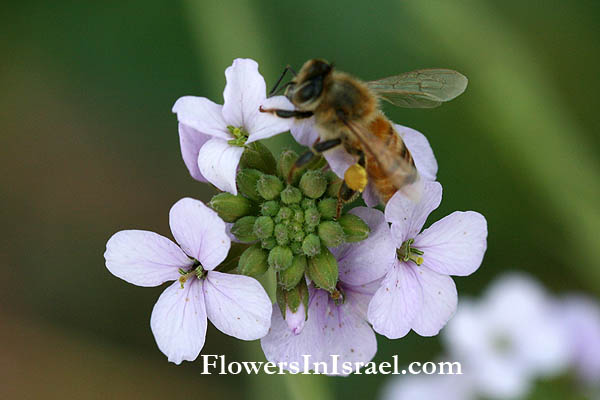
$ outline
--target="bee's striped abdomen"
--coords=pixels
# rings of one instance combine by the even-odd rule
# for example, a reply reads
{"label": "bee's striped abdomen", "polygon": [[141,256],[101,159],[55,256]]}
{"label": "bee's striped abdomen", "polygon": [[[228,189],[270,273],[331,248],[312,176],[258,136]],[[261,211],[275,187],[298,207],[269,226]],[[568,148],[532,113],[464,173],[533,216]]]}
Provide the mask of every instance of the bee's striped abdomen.
{"label": "bee's striped abdomen", "polygon": [[380,157],[374,157],[369,154],[366,155],[366,168],[370,179],[374,185],[383,202],[386,203],[394,194],[400,188],[415,181],[417,177],[416,167],[409,151],[389,120],[382,114],[374,119],[369,125],[369,129],[372,134],[379,138],[381,143],[385,145],[386,153],[395,155],[393,159],[384,159]]}

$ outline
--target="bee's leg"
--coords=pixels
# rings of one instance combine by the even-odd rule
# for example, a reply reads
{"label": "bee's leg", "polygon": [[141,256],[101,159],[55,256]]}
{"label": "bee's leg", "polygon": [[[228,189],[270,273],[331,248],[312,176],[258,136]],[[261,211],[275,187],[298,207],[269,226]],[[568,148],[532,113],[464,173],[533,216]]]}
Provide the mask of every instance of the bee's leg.
{"label": "bee's leg", "polygon": [[[284,68],[284,69],[281,75],[277,81],[275,85],[268,95],[270,98],[275,92],[276,94],[277,89],[287,72],[290,71],[295,77],[297,74],[292,68],[289,64]],[[287,83],[284,87],[288,85]]]}
{"label": "bee's leg", "polygon": [[307,164],[315,158],[318,155],[325,151],[338,146],[341,144],[341,138],[337,138],[321,142],[317,141],[312,147],[312,148],[301,155],[296,161],[290,170],[287,179],[290,183],[296,170]]}
{"label": "bee's leg", "polygon": [[279,109],[265,109],[260,106],[259,109],[260,112],[266,112],[274,114],[281,118],[292,118],[301,119],[308,118],[314,115],[312,111],[287,110]]}
{"label": "bee's leg", "polygon": [[343,206],[347,203],[355,199],[355,198],[358,193],[357,191],[352,189],[348,187],[345,181],[343,181],[341,186],[338,192],[338,198],[336,210],[336,221],[340,217]]}
{"label": "bee's leg", "polygon": [[[336,211],[336,220],[340,217],[342,209],[344,204],[354,200],[357,194],[363,190],[367,183],[366,176],[366,161],[365,156],[362,150],[355,149],[351,152],[359,157],[357,163],[348,168],[345,174],[344,180],[338,192],[338,199]],[[346,183],[351,180],[352,188]]]}

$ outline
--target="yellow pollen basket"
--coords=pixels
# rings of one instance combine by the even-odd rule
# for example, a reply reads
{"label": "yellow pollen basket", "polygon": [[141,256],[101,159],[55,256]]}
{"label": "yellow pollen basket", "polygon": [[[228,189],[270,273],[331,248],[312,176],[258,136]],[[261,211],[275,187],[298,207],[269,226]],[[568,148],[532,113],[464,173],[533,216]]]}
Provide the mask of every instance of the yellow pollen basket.
{"label": "yellow pollen basket", "polygon": [[364,167],[363,167],[358,164],[354,164],[347,169],[345,173],[344,178],[346,185],[351,189],[357,191],[362,192],[366,186],[368,181],[367,177],[367,173]]}

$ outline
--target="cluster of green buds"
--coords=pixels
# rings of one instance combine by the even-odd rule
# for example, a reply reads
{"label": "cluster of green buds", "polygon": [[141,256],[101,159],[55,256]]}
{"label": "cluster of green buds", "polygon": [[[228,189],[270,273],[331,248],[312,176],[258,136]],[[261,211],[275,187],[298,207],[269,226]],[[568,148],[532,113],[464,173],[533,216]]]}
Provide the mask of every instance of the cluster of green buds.
{"label": "cluster of green buds", "polygon": [[293,168],[299,154],[291,150],[284,150],[277,161],[263,144],[253,143],[244,151],[237,176],[238,195],[223,193],[215,195],[209,204],[225,222],[233,223],[231,233],[241,242],[249,245],[240,257],[237,268],[238,273],[258,278],[271,269],[277,274],[277,299],[285,318],[286,305],[295,313],[300,304],[308,302],[308,291],[306,287],[305,275],[319,288],[326,290],[334,297],[339,296],[337,289],[338,277],[338,263],[329,249],[351,242],[356,242],[366,239],[370,232],[368,225],[356,215],[343,213],[338,208],[338,191],[343,181],[331,171],[322,171],[326,163],[321,156],[302,168]]}

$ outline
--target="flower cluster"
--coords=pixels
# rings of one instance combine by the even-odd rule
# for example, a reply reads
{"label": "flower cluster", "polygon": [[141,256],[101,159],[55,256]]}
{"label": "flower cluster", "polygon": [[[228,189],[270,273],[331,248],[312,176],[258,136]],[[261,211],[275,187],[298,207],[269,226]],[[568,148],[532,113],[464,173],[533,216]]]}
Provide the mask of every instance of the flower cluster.
{"label": "flower cluster", "polygon": [[[480,300],[466,299],[462,301],[457,313],[444,332],[443,337],[448,353],[444,360],[460,361],[463,375],[440,375],[423,377],[409,376],[393,382],[385,393],[384,399],[397,400],[423,398],[473,399],[479,398],[500,399],[528,398],[536,384],[553,385],[553,380],[560,380],[560,387],[567,387],[568,395],[573,395],[577,398],[596,398],[600,387],[600,305],[581,295],[569,295],[559,298],[551,297],[539,282],[528,276],[512,273],[502,277],[492,284]],[[574,373],[562,377],[570,368]],[[557,398],[565,397],[557,393]]]}
{"label": "flower cluster", "polygon": [[[182,157],[193,179],[212,184],[221,191],[206,204],[189,198],[179,200],[170,211],[170,225],[176,243],[153,232],[132,230],[118,232],[107,242],[106,265],[112,274],[138,286],[156,286],[168,281],[175,281],[159,298],[152,313],[151,327],[159,347],[173,363],[196,359],[204,344],[208,318],[221,332],[243,340],[259,339],[267,359],[274,362],[301,361],[302,355],[310,354],[314,362],[331,363],[331,354],[338,354],[340,362],[368,362],[377,351],[376,332],[394,340],[412,331],[424,336],[436,335],[456,311],[457,291],[451,276],[467,276],[479,268],[486,248],[487,226],[484,216],[475,212],[454,212],[422,231],[429,214],[441,204],[442,186],[436,181],[437,163],[427,139],[414,129],[393,125],[411,154],[423,183],[423,194],[418,202],[397,192],[380,211],[374,190],[369,184],[362,196],[367,207],[357,206],[358,200],[344,206],[338,196],[346,168],[357,161],[341,147],[330,150],[299,168],[297,152],[285,150],[275,157],[260,140],[288,130],[301,145],[312,145],[319,136],[313,118],[297,121],[259,112],[261,106],[293,107],[284,96],[266,97],[266,85],[254,60],[238,59],[225,72],[227,81],[222,107],[205,98],[188,96],[178,99],[173,108],[178,118]],[[272,305],[267,292],[256,279],[265,274],[276,275],[277,288],[267,288],[276,301]],[[229,250],[235,246],[239,249],[239,257]]]}

